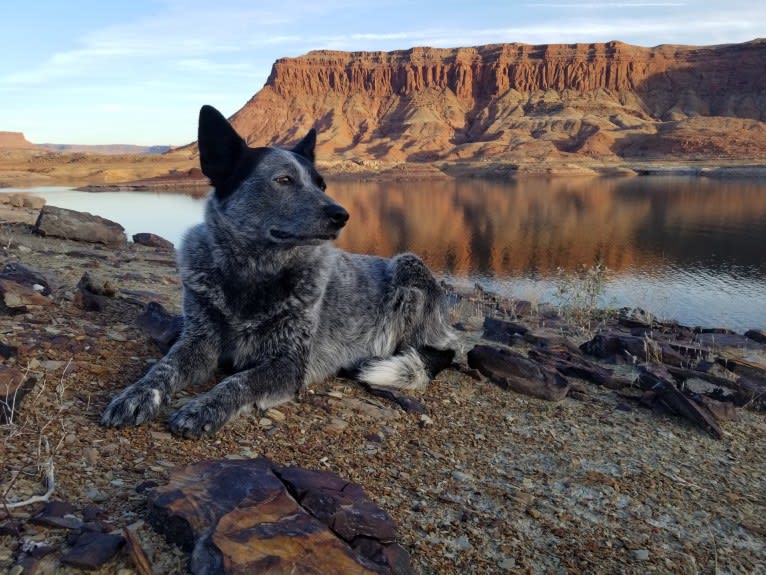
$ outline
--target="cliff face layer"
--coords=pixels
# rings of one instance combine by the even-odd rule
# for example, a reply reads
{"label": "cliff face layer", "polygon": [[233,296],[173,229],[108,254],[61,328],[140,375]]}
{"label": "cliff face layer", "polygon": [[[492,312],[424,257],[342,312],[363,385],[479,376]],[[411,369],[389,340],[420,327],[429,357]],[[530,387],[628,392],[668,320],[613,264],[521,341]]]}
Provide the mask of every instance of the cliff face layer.
{"label": "cliff face layer", "polygon": [[7,149],[33,149],[35,146],[27,140],[22,132],[0,131],[0,148]]}
{"label": "cliff face layer", "polygon": [[741,44],[701,47],[664,45],[648,49],[621,43],[530,46],[519,43],[452,49],[417,48],[392,52],[355,52],[315,51],[301,57],[280,59],[275,63],[267,83],[231,120],[251,145],[286,144],[296,140],[313,125],[319,132],[319,155],[323,158],[396,161],[472,160],[535,161],[582,156],[604,160],[624,158],[693,158],[766,159],[766,39]]}

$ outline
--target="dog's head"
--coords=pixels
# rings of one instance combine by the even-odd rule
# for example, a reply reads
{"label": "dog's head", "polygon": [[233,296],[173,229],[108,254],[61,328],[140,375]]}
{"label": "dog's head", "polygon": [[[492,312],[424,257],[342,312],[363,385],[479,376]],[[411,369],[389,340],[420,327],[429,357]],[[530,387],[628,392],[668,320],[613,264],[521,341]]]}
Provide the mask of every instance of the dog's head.
{"label": "dog's head", "polygon": [[200,111],[198,137],[201,170],[210,180],[215,190],[211,199],[224,217],[231,223],[233,228],[253,241],[289,246],[315,244],[335,239],[349,218],[348,212],[324,193],[326,186],[324,180],[314,167],[316,134],[313,129],[291,150],[266,147],[250,149],[221,113],[211,106],[203,106]]}

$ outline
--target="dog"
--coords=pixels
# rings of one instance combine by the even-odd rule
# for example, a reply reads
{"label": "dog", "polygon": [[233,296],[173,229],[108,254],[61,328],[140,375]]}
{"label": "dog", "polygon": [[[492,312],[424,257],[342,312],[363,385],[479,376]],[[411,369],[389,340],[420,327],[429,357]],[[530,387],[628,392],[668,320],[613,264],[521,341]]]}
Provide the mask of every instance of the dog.
{"label": "dog", "polygon": [[292,399],[301,388],[344,373],[372,387],[395,389],[423,389],[436,373],[451,363],[456,347],[446,297],[437,280],[418,256],[407,253],[388,258],[344,252],[332,244],[350,217],[347,211],[325,194],[326,183],[315,167],[316,132],[313,128],[294,148],[248,147],[227,120],[212,106],[200,108],[198,142],[201,169],[214,187],[206,203],[204,222],[187,231],[178,250],[178,267],[183,286],[183,318],[179,326],[180,335],[164,357],[142,377],[109,402],[100,423],[113,427],[135,426],[154,419],[178,389],[207,381],[220,364],[232,372],[207,392],[190,400],[171,416],[168,427],[175,435],[192,438],[213,435],[231,418],[253,405],[262,411]]}

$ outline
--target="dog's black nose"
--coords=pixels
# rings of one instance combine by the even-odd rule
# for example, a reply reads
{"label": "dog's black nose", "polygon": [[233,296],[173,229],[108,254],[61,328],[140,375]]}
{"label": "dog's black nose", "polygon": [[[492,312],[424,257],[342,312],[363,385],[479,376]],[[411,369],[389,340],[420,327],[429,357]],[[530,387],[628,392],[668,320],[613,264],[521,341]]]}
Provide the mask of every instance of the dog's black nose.
{"label": "dog's black nose", "polygon": [[349,213],[342,207],[336,204],[331,204],[324,208],[326,216],[329,218],[333,225],[340,229],[345,225],[349,218]]}

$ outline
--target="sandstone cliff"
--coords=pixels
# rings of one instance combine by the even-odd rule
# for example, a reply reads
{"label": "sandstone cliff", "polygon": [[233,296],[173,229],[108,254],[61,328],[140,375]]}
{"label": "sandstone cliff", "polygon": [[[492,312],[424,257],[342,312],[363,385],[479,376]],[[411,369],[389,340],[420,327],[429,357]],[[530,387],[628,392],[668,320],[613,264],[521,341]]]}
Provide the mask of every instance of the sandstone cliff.
{"label": "sandstone cliff", "polygon": [[232,117],[233,124],[251,145],[292,143],[313,125],[319,130],[319,155],[325,159],[352,160],[364,163],[473,160],[482,161],[534,162],[586,157],[599,160],[642,159],[766,159],[766,39],[741,44],[700,47],[664,45],[648,49],[622,43],[557,45],[502,44],[458,49],[417,48],[392,52],[357,52],[315,51],[298,58],[278,59],[265,86]]}
{"label": "sandstone cliff", "polygon": [[36,146],[28,141],[27,141],[22,132],[0,131],[0,148],[13,149],[30,149]]}

